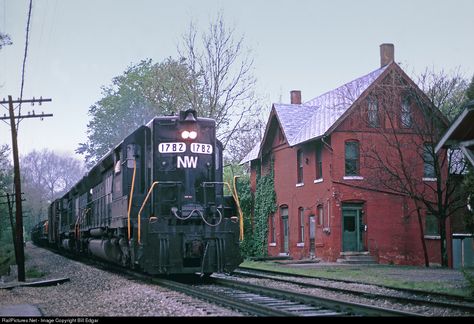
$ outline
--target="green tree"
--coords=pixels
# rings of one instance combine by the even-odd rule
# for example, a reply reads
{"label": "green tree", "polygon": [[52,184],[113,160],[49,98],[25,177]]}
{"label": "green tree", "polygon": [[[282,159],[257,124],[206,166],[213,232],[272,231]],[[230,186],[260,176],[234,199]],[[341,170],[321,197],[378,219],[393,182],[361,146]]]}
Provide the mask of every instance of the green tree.
{"label": "green tree", "polygon": [[92,118],[87,129],[88,139],[87,143],[80,143],[76,152],[85,155],[86,164],[90,167],[124,138],[141,125],[145,124],[157,115],[168,115],[189,107],[186,97],[177,83],[177,75],[181,79],[189,79],[189,72],[186,65],[181,61],[177,61],[170,58],[164,62],[154,64],[151,59],[144,60],[137,64],[131,66],[121,75],[113,78],[111,85],[102,88],[102,99],[90,107],[89,114]]}
{"label": "green tree", "polygon": [[4,242],[6,239],[11,240],[11,229],[10,225],[9,214],[6,202],[6,193],[11,193],[11,191],[13,180],[13,169],[9,159],[9,153],[10,151],[8,145],[0,145],[0,202],[0,242]]}
{"label": "green tree", "polygon": [[[469,207],[468,211],[465,215],[464,221],[468,230],[472,233],[474,233],[474,166],[470,165],[464,178],[463,183],[463,189],[466,193],[469,198]],[[466,92],[466,102],[474,100],[474,74]]]}
{"label": "green tree", "polygon": [[474,100],[474,74],[472,78],[472,79],[466,91],[466,94],[467,100]]}

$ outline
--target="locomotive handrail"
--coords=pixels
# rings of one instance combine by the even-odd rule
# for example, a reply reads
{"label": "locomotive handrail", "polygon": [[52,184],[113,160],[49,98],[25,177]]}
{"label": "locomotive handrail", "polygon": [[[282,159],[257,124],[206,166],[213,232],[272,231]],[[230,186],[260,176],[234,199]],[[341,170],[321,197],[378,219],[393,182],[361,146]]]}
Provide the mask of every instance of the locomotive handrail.
{"label": "locomotive handrail", "polygon": [[134,188],[135,179],[136,171],[136,160],[132,160],[134,161],[133,173],[132,178],[131,190],[130,193],[128,211],[127,217],[128,235],[128,240],[130,240],[130,230],[131,226],[130,221],[130,216],[132,203]]}
{"label": "locomotive handrail", "polygon": [[236,201],[237,207],[239,214],[240,235],[240,237],[239,237],[241,241],[244,239],[244,228],[243,217],[243,213],[240,206],[240,203],[237,190],[236,181],[239,176],[235,176],[233,177],[234,193],[234,200]]}
{"label": "locomotive handrail", "polygon": [[[138,214],[138,241],[139,245],[141,242],[140,238],[141,226],[141,213],[153,189],[156,184],[165,183],[173,183],[169,181],[156,181],[154,182],[153,182],[143,202]],[[176,183],[181,183],[179,182],[173,182]]]}
{"label": "locomotive handrail", "polygon": [[240,177],[238,176],[234,176],[234,190],[232,190],[229,183],[227,182],[203,182],[203,186],[207,185],[208,184],[224,184],[228,187],[229,191],[233,197],[233,198],[236,203],[239,214],[240,222],[239,221],[240,229],[240,240],[243,240],[243,226],[244,228],[243,221],[243,214],[240,205],[237,192],[236,189],[236,178]]}

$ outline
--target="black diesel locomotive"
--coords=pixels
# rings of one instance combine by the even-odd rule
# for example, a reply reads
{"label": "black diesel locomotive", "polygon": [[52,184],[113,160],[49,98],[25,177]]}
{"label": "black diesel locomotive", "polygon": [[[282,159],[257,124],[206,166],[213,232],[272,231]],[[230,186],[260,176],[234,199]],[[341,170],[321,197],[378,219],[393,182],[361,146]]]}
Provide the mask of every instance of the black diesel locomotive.
{"label": "black diesel locomotive", "polygon": [[223,170],[222,145],[216,138],[215,120],[198,117],[194,110],[181,111],[179,116],[156,117],[146,125],[140,127],[127,137],[98,162],[70,191],[50,205],[48,221],[48,241],[59,248],[90,255],[152,274],[185,274],[196,273],[208,275],[214,272],[232,272],[242,261],[239,246],[242,230],[242,216],[238,211],[238,198],[235,192],[230,196],[224,196]]}

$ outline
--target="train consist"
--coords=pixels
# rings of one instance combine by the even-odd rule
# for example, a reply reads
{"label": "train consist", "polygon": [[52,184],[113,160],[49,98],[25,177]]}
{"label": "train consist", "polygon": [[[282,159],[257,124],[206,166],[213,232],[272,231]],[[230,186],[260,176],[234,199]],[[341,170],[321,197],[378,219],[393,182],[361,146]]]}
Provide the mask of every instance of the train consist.
{"label": "train consist", "polygon": [[102,259],[151,274],[185,274],[196,273],[207,275],[216,272],[232,272],[242,261],[239,247],[242,231],[242,215],[238,211],[238,198],[235,191],[230,195],[224,195],[224,187],[231,189],[223,180],[222,144],[216,139],[216,126],[214,120],[197,116],[194,110],[180,111],[179,116],[156,117],[147,124],[139,127],[108,153],[64,196],[52,202],[49,208],[48,220],[33,227],[32,238],[36,244],[46,243],[50,246]]}

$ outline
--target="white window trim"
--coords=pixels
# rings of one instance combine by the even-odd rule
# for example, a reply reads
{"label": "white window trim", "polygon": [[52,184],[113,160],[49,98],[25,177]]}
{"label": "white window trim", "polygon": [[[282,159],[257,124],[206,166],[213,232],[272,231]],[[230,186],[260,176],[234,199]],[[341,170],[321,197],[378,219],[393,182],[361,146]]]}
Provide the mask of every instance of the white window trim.
{"label": "white window trim", "polygon": [[296,187],[300,187],[304,186],[304,183],[298,183],[297,182]]}
{"label": "white window trim", "polygon": [[271,242],[273,243],[269,243],[269,246],[273,246],[272,247],[276,246],[276,242]]}
{"label": "white window trim", "polygon": [[323,178],[318,178],[320,179],[316,179],[312,182],[316,183],[320,183],[323,182]]}
{"label": "white window trim", "polygon": [[345,176],[344,175],[343,180],[362,180],[365,179],[361,176]]}
{"label": "white window trim", "polygon": [[423,176],[422,181],[431,182],[436,182],[437,180],[437,178],[425,177],[424,178]]}
{"label": "white window trim", "polygon": [[297,243],[296,246],[299,247],[304,247],[304,242],[299,242],[301,243]]}
{"label": "white window trim", "polygon": [[437,240],[441,238],[440,235],[424,235],[424,238],[427,239]]}

